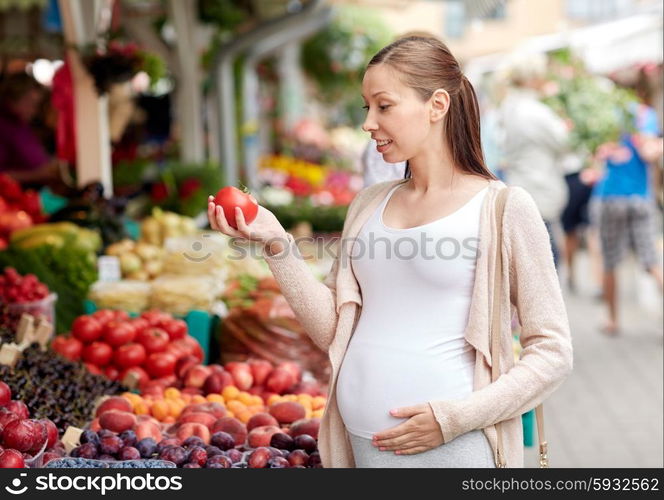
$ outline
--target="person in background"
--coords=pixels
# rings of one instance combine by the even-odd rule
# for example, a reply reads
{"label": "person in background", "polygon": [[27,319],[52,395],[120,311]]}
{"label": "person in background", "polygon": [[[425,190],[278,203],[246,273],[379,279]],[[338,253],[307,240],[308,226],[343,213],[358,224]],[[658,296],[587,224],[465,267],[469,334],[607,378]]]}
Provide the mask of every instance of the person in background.
{"label": "person in background", "polygon": [[500,180],[504,180],[504,175],[502,169],[504,158],[502,147],[504,136],[501,120],[500,111],[500,104],[503,100],[506,89],[504,80],[494,75],[483,77],[480,84],[480,90],[478,94],[481,116],[481,136],[482,148],[487,166]]}
{"label": "person in background", "polygon": [[390,163],[385,161],[382,154],[378,152],[376,141],[372,139],[368,142],[362,155],[364,188],[378,183],[392,180],[403,179],[405,174],[406,166],[406,162]]}
{"label": "person in background", "polygon": [[635,119],[636,134],[624,133],[618,144],[607,144],[600,147],[599,156],[605,159],[606,170],[604,176],[594,187],[592,214],[599,231],[604,273],[603,285],[605,302],[608,308],[608,318],[602,331],[609,335],[617,335],[619,331],[616,268],[622,260],[628,247],[634,251],[641,265],[656,281],[661,291],[663,287],[661,257],[656,250],[654,227],[655,199],[651,183],[650,166],[661,158],[663,150],[661,134],[654,109],[644,104],[634,104],[633,111]]}
{"label": "person in background", "polygon": [[544,220],[551,239],[554,261],[558,265],[560,251],[557,239],[560,218],[568,199],[568,189],[564,178],[565,174],[561,160],[569,145],[568,128],[563,119],[556,115],[552,109],[540,101],[540,91],[544,83],[547,64],[545,55],[529,54],[528,57],[522,57],[512,61],[508,73],[510,87],[502,104],[500,112],[503,135],[503,143],[502,147],[503,159],[502,167],[506,185],[523,187],[533,198]]}
{"label": "person in background", "polygon": [[58,184],[60,179],[57,161],[49,156],[40,140],[31,128],[31,123],[38,113],[43,99],[43,89],[40,84],[27,74],[12,74],[4,78],[0,83],[0,172],[5,172],[17,181],[22,183],[39,185],[48,184]]}
{"label": "person in background", "polygon": [[574,258],[579,247],[583,231],[589,227],[589,213],[588,209],[593,187],[587,176],[583,176],[584,157],[577,153],[570,153],[564,157],[563,166],[566,172],[565,179],[569,191],[568,201],[561,216],[561,220],[565,238],[565,257],[568,289],[572,292],[576,292],[576,282],[574,270]]}

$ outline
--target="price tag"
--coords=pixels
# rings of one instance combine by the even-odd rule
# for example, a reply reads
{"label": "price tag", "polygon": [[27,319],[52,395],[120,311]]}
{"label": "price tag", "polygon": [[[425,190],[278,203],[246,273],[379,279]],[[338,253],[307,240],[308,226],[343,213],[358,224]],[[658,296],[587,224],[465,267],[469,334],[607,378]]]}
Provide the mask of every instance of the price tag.
{"label": "price tag", "polygon": [[98,271],[99,281],[104,282],[113,282],[121,280],[120,262],[118,257],[114,256],[102,256],[98,258]]}

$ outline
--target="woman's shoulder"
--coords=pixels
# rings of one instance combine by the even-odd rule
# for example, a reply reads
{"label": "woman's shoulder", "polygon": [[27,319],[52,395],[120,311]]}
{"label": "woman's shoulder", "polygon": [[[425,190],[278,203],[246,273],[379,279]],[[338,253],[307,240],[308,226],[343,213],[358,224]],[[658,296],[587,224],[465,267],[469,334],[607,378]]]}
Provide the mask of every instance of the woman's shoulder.
{"label": "woman's shoulder", "polygon": [[524,236],[528,235],[533,236],[541,230],[548,234],[544,228],[544,222],[540,212],[532,196],[524,188],[510,185],[505,205],[503,221],[504,232],[508,235],[508,239],[512,239],[518,235]]}
{"label": "woman's shoulder", "polygon": [[406,181],[402,179],[390,180],[374,184],[363,189],[357,194],[351,203],[350,209],[360,210],[367,205],[379,195],[383,193],[386,193],[393,187]]}
{"label": "woman's shoulder", "polygon": [[[510,211],[517,212],[524,210],[530,212],[534,209],[537,214],[539,212],[532,196],[529,192],[522,187],[518,186],[506,186],[500,182],[504,187],[509,190],[507,195],[506,206],[506,212],[509,206]],[[498,186],[499,190],[500,186]]]}

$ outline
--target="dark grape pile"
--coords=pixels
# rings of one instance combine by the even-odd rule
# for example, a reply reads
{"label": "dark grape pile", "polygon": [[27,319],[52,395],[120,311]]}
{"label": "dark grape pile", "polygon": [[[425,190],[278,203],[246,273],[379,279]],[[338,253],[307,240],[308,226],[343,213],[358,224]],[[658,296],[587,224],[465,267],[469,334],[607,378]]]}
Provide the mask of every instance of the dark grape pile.
{"label": "dark grape pile", "polygon": [[8,322],[10,317],[5,304],[0,303],[0,343],[10,343],[15,341],[15,333],[11,330],[4,326]]}
{"label": "dark grape pile", "polygon": [[24,350],[21,358],[14,369],[4,365],[0,366],[0,378],[11,388],[14,399],[21,400],[30,410],[33,418],[50,418],[62,433],[69,426],[82,427],[93,419],[93,404],[98,397],[106,394],[111,395],[125,392],[127,388],[102,376],[91,374],[82,363],[72,362],[50,351],[42,352],[37,344],[33,344]]}

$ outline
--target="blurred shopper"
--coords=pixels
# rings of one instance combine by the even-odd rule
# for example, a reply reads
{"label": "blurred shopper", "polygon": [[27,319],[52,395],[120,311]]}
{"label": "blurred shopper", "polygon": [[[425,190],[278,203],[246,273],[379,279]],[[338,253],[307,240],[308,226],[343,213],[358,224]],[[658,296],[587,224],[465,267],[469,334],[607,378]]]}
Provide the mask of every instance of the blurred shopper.
{"label": "blurred shopper", "polygon": [[568,289],[573,292],[576,290],[576,279],[574,271],[574,259],[581,242],[582,234],[589,226],[589,204],[593,188],[588,176],[583,176],[584,157],[579,154],[571,153],[566,155],[562,163],[566,172],[565,179],[568,189],[568,201],[561,216],[561,220],[565,238],[565,246],[564,250]]}
{"label": "blurred shopper", "polygon": [[406,162],[390,163],[385,161],[382,154],[378,152],[376,140],[371,139],[368,143],[362,155],[362,159],[364,188],[378,183],[392,180],[403,179],[405,175],[406,166]]}
{"label": "blurred shopper", "polygon": [[30,184],[58,184],[60,179],[57,161],[49,156],[40,140],[30,126],[39,111],[43,97],[43,89],[39,83],[26,74],[14,74],[6,77],[0,82],[0,172],[5,172],[19,182]]}
{"label": "blurred shopper", "polygon": [[637,132],[633,134],[624,133],[618,144],[607,144],[600,148],[599,155],[606,160],[606,174],[593,190],[593,215],[599,231],[604,269],[604,299],[608,308],[608,319],[602,331],[614,336],[619,330],[616,273],[616,269],[629,248],[634,251],[641,265],[656,281],[662,291],[662,278],[661,257],[656,250],[654,220],[655,201],[650,179],[649,165],[662,157],[662,140],[655,110],[643,104],[634,105],[635,125]]}
{"label": "blurred shopper", "polygon": [[560,253],[557,238],[559,230],[559,221],[568,199],[568,191],[562,159],[568,148],[568,131],[566,123],[547,106],[540,101],[540,90],[545,82],[546,64],[546,57],[537,53],[512,62],[508,72],[510,86],[501,107],[501,120],[504,139],[502,150],[504,160],[502,164],[505,182],[509,185],[522,187],[532,196],[544,220],[551,239],[554,261],[557,267]]}

